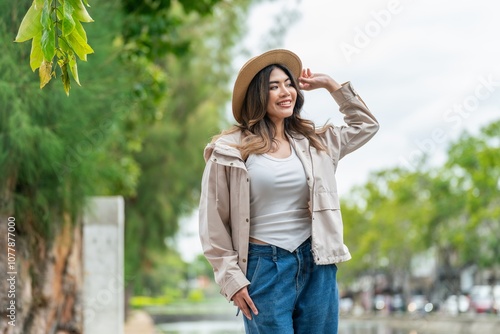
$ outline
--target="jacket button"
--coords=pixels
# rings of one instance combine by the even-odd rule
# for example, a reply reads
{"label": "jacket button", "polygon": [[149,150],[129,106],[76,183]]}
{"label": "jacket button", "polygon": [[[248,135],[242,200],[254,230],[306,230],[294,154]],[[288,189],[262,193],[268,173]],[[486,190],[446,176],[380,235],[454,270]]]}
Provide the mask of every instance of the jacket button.
{"label": "jacket button", "polygon": [[247,217],[246,222],[249,222],[249,219]]}
{"label": "jacket button", "polygon": [[230,165],[233,166],[235,164],[231,162]]}
{"label": "jacket button", "polygon": [[246,263],[246,259],[242,259],[242,262],[245,263]]}

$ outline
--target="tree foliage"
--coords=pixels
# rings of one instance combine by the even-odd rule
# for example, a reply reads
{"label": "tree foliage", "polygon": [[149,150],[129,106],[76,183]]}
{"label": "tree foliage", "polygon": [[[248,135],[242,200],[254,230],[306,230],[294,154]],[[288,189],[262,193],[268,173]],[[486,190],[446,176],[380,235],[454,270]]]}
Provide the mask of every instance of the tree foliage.
{"label": "tree foliage", "polygon": [[60,74],[65,92],[69,96],[70,84],[70,73],[77,84],[80,85],[77,64],[77,57],[83,61],[87,61],[87,55],[94,52],[88,43],[87,36],[82,23],[93,22],[93,20],[87,11],[86,6],[89,6],[87,0],[33,0],[19,27],[15,42],[23,42],[31,40],[30,64],[32,71],[39,70],[40,88],[42,88],[55,76],[54,61],[59,66]]}
{"label": "tree foliage", "polygon": [[446,167],[454,172],[455,177],[453,183],[460,192],[461,201],[463,204],[460,219],[456,224],[460,227],[461,237],[455,242],[455,247],[460,247],[460,260],[464,263],[477,263],[482,267],[500,264],[500,245],[497,240],[500,233],[499,216],[500,218],[500,120],[483,128],[478,136],[473,136],[465,132],[450,148],[448,161]]}
{"label": "tree foliage", "polygon": [[[29,48],[13,45],[11,37],[20,19],[15,8],[19,4],[1,3],[1,12],[4,17],[0,26],[1,32],[0,37],[5,49],[0,60],[0,67],[3,74],[0,83],[3,88],[0,94],[1,105],[0,138],[1,151],[0,166],[2,185],[10,184],[7,188],[14,194],[12,207],[23,217],[32,216],[39,227],[48,231],[57,224],[52,214],[59,215],[64,211],[75,217],[79,214],[84,204],[84,198],[89,195],[116,192],[127,194],[132,193],[138,176],[128,151],[121,148],[127,146],[127,136],[131,135],[122,131],[129,108],[134,100],[127,93],[132,76],[128,67],[119,63],[112,48],[113,38],[112,32],[119,20],[112,21],[96,30],[94,36],[100,51],[92,66],[98,76],[88,73],[83,74],[91,84],[84,90],[80,90],[68,97],[60,96],[49,86],[45,92],[39,90],[30,73],[25,71],[23,61],[30,57]],[[105,11],[113,8],[113,1],[102,7],[101,16]]]}
{"label": "tree foliage", "polygon": [[450,144],[447,161],[441,166],[431,166],[425,159],[418,170],[412,171],[397,168],[384,170],[372,174],[367,183],[353,189],[347,202],[343,206],[343,213],[346,224],[346,242],[350,247],[356,261],[346,266],[346,279],[353,279],[363,274],[381,271],[391,276],[403,275],[409,272],[412,259],[428,249],[435,249],[443,276],[447,276],[446,270],[454,271],[474,263],[481,268],[494,268],[500,266],[500,249],[497,237],[500,233],[498,221],[500,214],[500,142],[500,120],[486,126],[475,136],[465,132],[454,142]]}
{"label": "tree foliage", "polygon": [[[144,278],[138,277],[133,283],[135,293],[162,293],[148,285],[147,275],[153,275],[157,266],[147,254],[157,252],[165,252],[168,238],[173,237],[177,231],[179,218],[183,215],[190,213],[198,202],[201,177],[205,163],[202,154],[204,147],[211,137],[218,132],[221,126],[221,120],[229,95],[228,86],[233,70],[231,62],[233,49],[242,31],[240,23],[244,17],[249,1],[235,1],[232,6],[215,6],[210,13],[195,15],[179,5],[173,5],[172,10],[183,23],[175,29],[178,40],[188,41],[188,47],[180,55],[172,53],[165,57],[150,59],[132,50],[129,59],[137,59],[154,64],[155,68],[163,73],[165,89],[151,93],[157,100],[157,106],[154,110],[153,122],[145,134],[141,150],[134,156],[140,166],[141,172],[136,194],[127,199],[126,208],[127,223],[126,230],[126,272],[130,275],[139,272],[144,272]],[[150,100],[144,100],[142,105],[148,105]],[[128,47],[128,43],[124,42],[124,47]]]}
{"label": "tree foliage", "polygon": [[[69,251],[59,252],[68,244],[78,243],[79,237],[77,231],[81,230],[81,217],[87,196],[113,194],[130,195],[134,191],[139,172],[129,147],[131,132],[125,131],[125,124],[130,106],[134,104],[134,97],[128,93],[133,79],[129,66],[120,62],[112,43],[121,26],[117,0],[97,5],[96,19],[101,20],[115,8],[116,15],[103,26],[89,28],[98,49],[90,69],[83,64],[81,78],[90,83],[85,89],[75,90],[68,98],[49,84],[42,92],[31,72],[26,70],[30,55],[29,45],[11,43],[23,17],[20,8],[27,8],[32,1],[23,0],[15,2],[0,2],[0,40],[4,48],[0,61],[0,106],[0,217],[14,216],[16,220],[16,248],[19,277],[17,286],[19,301],[17,333],[28,333],[37,330],[45,332],[70,327],[77,333],[80,306],[64,305],[69,308],[63,313],[57,311],[66,302],[75,304],[79,301],[78,263],[67,258]],[[44,328],[45,324],[51,324],[52,329]]]}
{"label": "tree foliage", "polygon": [[[25,309],[18,311],[26,321],[21,330],[27,331],[43,322],[52,324],[56,331],[61,325],[58,312],[51,308],[54,304],[47,280],[50,276],[48,252],[67,225],[79,226],[87,197],[98,195],[123,195],[126,199],[126,271],[137,291],[143,284],[145,289],[157,290],[159,274],[150,269],[165,257],[157,255],[167,250],[165,240],[177,230],[179,215],[187,212],[195,205],[203,165],[202,148],[218,130],[228,96],[227,85],[231,71],[232,49],[241,31],[240,24],[250,0],[233,1],[230,5],[217,6],[218,1],[203,1],[204,7],[189,7],[192,2],[174,2],[164,9],[164,14],[175,19],[175,24],[164,28],[163,35],[183,43],[183,48],[156,48],[156,53],[146,50],[136,39],[147,40],[153,45],[163,45],[158,36],[124,35],[125,26],[130,18],[121,1],[117,0],[96,3],[91,14],[97,21],[86,29],[95,50],[91,63],[79,63],[80,79],[86,82],[85,89],[75,89],[68,98],[47,84],[42,92],[29,71],[24,70],[31,57],[29,45],[11,43],[19,27],[25,40],[29,24],[22,24],[23,8],[35,5],[28,16],[45,15],[37,12],[39,1],[0,2],[0,39],[5,50],[0,57],[0,106],[0,217],[15,215],[17,223],[18,241],[25,260],[21,261],[27,276],[20,277],[19,291],[23,291]],[[63,33],[62,17],[56,17],[65,2],[58,2],[57,8],[52,6],[53,33]],[[65,37],[71,36],[71,27],[64,27]],[[56,258],[55,263],[68,263],[65,259]],[[41,318],[48,314],[53,315],[54,319]],[[54,59],[60,55],[56,49]]]}

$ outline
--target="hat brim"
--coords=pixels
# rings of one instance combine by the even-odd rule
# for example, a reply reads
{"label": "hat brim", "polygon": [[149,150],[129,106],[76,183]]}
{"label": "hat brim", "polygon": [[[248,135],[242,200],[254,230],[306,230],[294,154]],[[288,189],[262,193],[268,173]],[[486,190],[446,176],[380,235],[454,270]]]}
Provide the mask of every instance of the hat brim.
{"label": "hat brim", "polygon": [[252,58],[243,65],[239,72],[234,85],[232,99],[232,107],[233,115],[236,121],[241,124],[242,122],[241,111],[246,92],[250,83],[257,73],[267,66],[275,64],[283,65],[290,70],[291,74],[297,79],[301,75],[302,67],[302,63],[299,57],[294,53],[288,50],[282,49],[274,49],[266,52],[258,56]]}

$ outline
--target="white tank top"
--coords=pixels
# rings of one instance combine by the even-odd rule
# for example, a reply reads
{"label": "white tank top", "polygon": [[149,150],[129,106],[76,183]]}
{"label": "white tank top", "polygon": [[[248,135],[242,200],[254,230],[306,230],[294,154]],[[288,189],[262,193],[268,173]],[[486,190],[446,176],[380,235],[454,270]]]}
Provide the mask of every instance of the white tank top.
{"label": "white tank top", "polygon": [[292,146],[292,154],[287,158],[282,159],[273,157],[266,154],[258,155],[250,155],[247,160],[246,165],[250,178],[250,237],[274,245],[292,252],[311,236],[311,217],[309,207],[309,190],[303,166]]}

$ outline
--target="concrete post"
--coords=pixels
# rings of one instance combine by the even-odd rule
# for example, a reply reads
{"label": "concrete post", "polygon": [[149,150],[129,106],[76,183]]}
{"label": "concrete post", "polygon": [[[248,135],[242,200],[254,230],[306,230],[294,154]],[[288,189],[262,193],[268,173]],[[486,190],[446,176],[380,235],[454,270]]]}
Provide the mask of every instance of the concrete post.
{"label": "concrete post", "polygon": [[122,197],[116,197],[92,197],[89,201],[89,205],[83,217],[83,262],[84,272],[83,305],[84,323],[83,334],[123,334],[124,330],[124,201]]}

